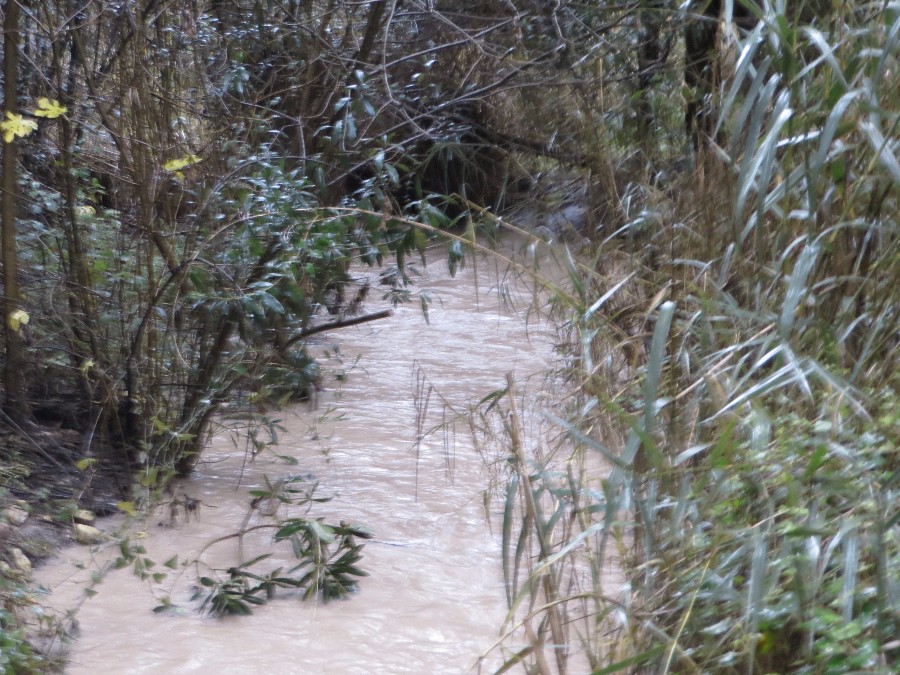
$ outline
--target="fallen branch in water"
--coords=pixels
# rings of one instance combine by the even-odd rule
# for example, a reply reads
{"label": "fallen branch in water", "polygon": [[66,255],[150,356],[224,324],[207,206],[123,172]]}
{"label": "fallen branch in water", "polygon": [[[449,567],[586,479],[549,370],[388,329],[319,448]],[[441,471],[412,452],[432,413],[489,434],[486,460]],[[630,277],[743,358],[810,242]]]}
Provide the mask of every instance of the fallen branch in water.
{"label": "fallen branch in water", "polygon": [[393,309],[387,309],[373,313],[356,317],[337,320],[305,329],[291,338],[279,349],[279,353],[282,354],[293,345],[299,341],[318,333],[360,324],[367,322],[390,317],[394,314]]}

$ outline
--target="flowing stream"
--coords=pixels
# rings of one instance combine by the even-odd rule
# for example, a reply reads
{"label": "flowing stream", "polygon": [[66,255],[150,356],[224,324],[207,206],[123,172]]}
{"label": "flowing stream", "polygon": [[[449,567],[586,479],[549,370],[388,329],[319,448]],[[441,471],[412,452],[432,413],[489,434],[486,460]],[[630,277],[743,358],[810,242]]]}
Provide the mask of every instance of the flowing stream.
{"label": "flowing stream", "polygon": [[[507,371],[521,381],[547,368],[552,348],[551,336],[523,317],[532,297],[524,286],[506,282],[491,260],[481,259],[476,273],[471,263],[452,280],[440,253],[433,255],[417,283],[433,294],[428,325],[417,303],[400,306],[393,317],[328,333],[314,348],[324,354],[325,388],[314,408],[303,403],[279,414],[286,431],[280,434],[277,453],[296,457],[299,466],[289,466],[266,451],[250,462],[244,447],[223,434],[216,437],[194,476],[178,489],[202,502],[198,517],[163,528],[169,515],[159,512],[145,524],[144,545],[150,558],[161,563],[177,553],[180,560],[190,559],[209,541],[237,530],[248,513],[249,491],[287,474],[310,473],[321,483],[317,495],[335,497],[312,511],[332,522],[342,520],[361,525],[375,533],[359,564],[369,575],[349,599],[322,604],[285,594],[246,617],[199,617],[189,599],[192,570],[187,570],[172,591],[172,600],[186,609],[180,616],[151,611],[159,602],[128,568],[109,573],[78,612],[79,634],[71,649],[67,673],[307,673],[312,674],[489,672],[503,662],[495,651],[478,660],[498,638],[506,612],[498,535],[485,518],[485,495],[491,476],[473,446],[464,422],[457,424],[457,433],[431,433],[416,448],[417,428],[432,429],[448,419],[437,392],[460,409],[503,387]],[[104,559],[104,554],[73,546],[38,572],[38,582],[53,590],[48,603],[59,611],[78,603],[90,574]],[[235,563],[236,545],[232,539],[204,552],[204,560],[225,566]],[[422,411],[423,375],[434,388],[426,418],[417,425],[416,393]],[[344,384],[334,385],[337,371],[346,373]],[[99,527],[112,531],[117,522],[108,520]],[[365,310],[381,309],[378,297]]]}

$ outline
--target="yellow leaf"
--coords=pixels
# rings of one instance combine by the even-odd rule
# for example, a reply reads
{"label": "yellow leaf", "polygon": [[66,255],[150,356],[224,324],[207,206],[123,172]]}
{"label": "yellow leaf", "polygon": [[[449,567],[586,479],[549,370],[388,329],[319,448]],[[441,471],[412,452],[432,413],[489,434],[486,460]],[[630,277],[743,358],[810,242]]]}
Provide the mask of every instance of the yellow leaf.
{"label": "yellow leaf", "polygon": [[170,160],[163,165],[163,169],[174,174],[178,180],[183,180],[184,176],[182,169],[202,161],[197,155],[190,154],[181,158]]}
{"label": "yellow leaf", "polygon": [[96,363],[91,359],[87,359],[89,360],[84,361],[80,368],[82,374],[86,375],[89,371]]}
{"label": "yellow leaf", "polygon": [[30,320],[30,316],[23,310],[19,309],[20,310],[15,310],[9,314],[7,321],[9,328],[15,332],[19,331],[22,325],[28,324]]}
{"label": "yellow leaf", "polygon": [[39,108],[33,112],[36,117],[44,117],[50,119],[54,119],[59,117],[67,112],[67,108],[63,106],[56,100],[51,100],[47,98],[40,98],[37,103]]}
{"label": "yellow leaf", "polygon": [[82,458],[75,463],[77,469],[83,472],[95,465],[97,461],[96,458]]}
{"label": "yellow leaf", "polygon": [[117,508],[125,513],[130,516],[137,516],[138,514],[134,503],[130,501],[122,501],[117,503]]}
{"label": "yellow leaf", "polygon": [[35,121],[26,119],[21,115],[11,113],[7,111],[5,114],[6,120],[0,123],[0,129],[3,133],[3,138],[6,143],[10,143],[16,137],[24,137],[28,135],[38,127]]}

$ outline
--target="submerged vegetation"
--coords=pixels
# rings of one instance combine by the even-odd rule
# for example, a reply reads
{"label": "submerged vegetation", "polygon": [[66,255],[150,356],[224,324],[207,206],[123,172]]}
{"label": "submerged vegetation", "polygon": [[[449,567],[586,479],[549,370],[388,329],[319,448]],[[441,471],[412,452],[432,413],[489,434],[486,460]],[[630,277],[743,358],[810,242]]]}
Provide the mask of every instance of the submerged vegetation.
{"label": "submerged vegetation", "polygon": [[[317,364],[304,348],[310,334],[354,322],[370,289],[352,278],[351,262],[385,266],[383,293],[397,303],[415,298],[408,262],[438,233],[449,233],[451,265],[457,265],[480,227],[528,221],[532,250],[552,238],[568,279],[549,288],[563,357],[554,381],[565,394],[543,404],[540,436],[526,436],[513,381],[476,410],[482,442],[506,459],[502,486],[504,567],[509,607],[504,670],[523,666],[527,672],[892,672],[900,659],[900,539],[897,393],[900,176],[900,7],[897,3],[667,2],[606,3],[458,2],[23,2],[6,0],[4,16],[3,235],[4,336],[3,415],[13,432],[33,441],[44,424],[75,435],[77,443],[12,444],[0,455],[3,501],[32,491],[28,471],[59,474],[48,494],[71,508],[104,475],[126,488],[125,510],[158,504],[174,477],[191,471],[227,405],[247,409],[257,451],[278,438],[265,407],[308,396],[321,382]],[[294,517],[274,527],[301,561],[291,575],[252,572],[260,558],[199,577],[205,610],[241,613],[280,585],[339,596],[354,583],[362,530]],[[17,624],[23,579],[1,572],[0,667],[15,673],[38,662]],[[142,553],[125,546],[122,564],[142,565]]]}
{"label": "submerged vegetation", "polygon": [[[307,486],[307,477],[295,475],[273,482],[266,478],[265,488],[249,491],[252,498],[245,518],[238,530],[208,542],[194,559],[180,562],[177,554],[162,564],[173,572],[181,567],[194,572],[192,601],[201,601],[197,611],[218,616],[250,614],[253,606],[263,605],[274,597],[278,589],[300,591],[304,600],[321,598],[324,602],[343,597],[357,589],[357,578],[367,574],[357,566],[364,546],[358,539],[371,539],[371,534],[362,528],[342,522],[338,525],[326,523],[323,518],[308,517],[311,504],[328,502],[329,498],[315,497],[318,482]],[[112,564],[113,568],[132,567],[136,576],[150,584],[161,602],[153,611],[160,612],[178,609],[169,594],[162,590],[166,582],[173,589],[183,572],[170,579],[170,571],[152,572],[157,562],[147,557],[144,546],[123,540],[120,544],[120,554]],[[247,560],[244,554],[244,540],[254,533],[273,532],[271,549],[283,542],[289,544],[295,564],[264,570],[263,565],[273,556],[273,552],[264,553]],[[238,542],[235,564],[223,569],[209,567],[203,556],[210,548],[233,540]],[[170,525],[175,526],[180,514],[186,523],[200,506],[196,499],[181,494],[170,501]],[[306,515],[299,516],[288,512],[297,508],[303,508]]]}

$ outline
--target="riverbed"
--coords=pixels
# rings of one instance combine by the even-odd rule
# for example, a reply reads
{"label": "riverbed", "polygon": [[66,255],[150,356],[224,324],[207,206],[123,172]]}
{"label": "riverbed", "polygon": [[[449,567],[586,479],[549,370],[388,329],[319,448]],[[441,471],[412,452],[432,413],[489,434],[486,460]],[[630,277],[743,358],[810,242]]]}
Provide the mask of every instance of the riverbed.
{"label": "riverbed", "polygon": [[[417,302],[399,306],[392,317],[332,332],[310,347],[323,358],[324,386],[313,405],[299,404],[277,414],[282,428],[276,452],[297,459],[294,467],[266,451],[251,459],[245,446],[226,433],[216,436],[194,475],[179,486],[179,493],[200,501],[196,514],[170,522],[164,511],[132,528],[132,541],[140,541],[153,561],[189,560],[209,541],[235,531],[246,517],[251,499],[247,492],[285,475],[301,473],[319,485],[316,495],[333,497],[313,513],[361,525],[373,533],[360,565],[368,574],[348,599],[322,604],[287,595],[256,609],[252,617],[200,618],[189,601],[191,570],[184,571],[174,588],[157,587],[156,595],[168,593],[183,612],[153,613],[160,600],[127,569],[109,572],[77,613],[78,639],[70,646],[68,673],[293,673],[330,674],[491,672],[504,661],[491,646],[497,641],[506,613],[499,538],[490,518],[494,510],[491,461],[475,452],[465,420],[454,415],[505,385],[506,374],[511,371],[528,399],[539,399],[543,374],[552,359],[553,336],[528,308],[533,300],[529,287],[487,257],[452,276],[439,253],[422,269],[417,285],[432,296],[427,323]],[[59,611],[77,604],[92,573],[110,555],[75,546],[39,571],[38,581],[53,591],[48,603]],[[234,540],[221,543],[203,555],[214,564],[224,564],[236,554]],[[378,297],[377,274],[372,273],[373,290],[365,311],[376,311],[387,305]],[[99,527],[112,531],[119,523],[110,520]]]}

